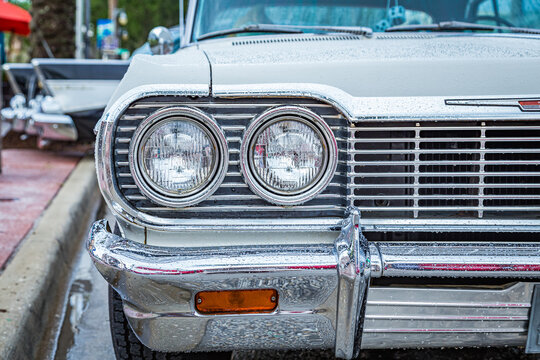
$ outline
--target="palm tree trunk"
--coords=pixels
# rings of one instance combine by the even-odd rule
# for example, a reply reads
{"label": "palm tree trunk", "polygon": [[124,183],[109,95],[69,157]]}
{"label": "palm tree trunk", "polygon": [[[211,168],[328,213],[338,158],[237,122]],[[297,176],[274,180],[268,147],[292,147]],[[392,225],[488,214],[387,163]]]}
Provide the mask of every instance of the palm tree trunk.
{"label": "palm tree trunk", "polygon": [[33,0],[31,14],[32,14],[31,33],[32,57],[49,57],[50,55],[46,49],[44,42],[50,47],[50,51],[56,58],[70,58],[74,57],[75,49],[75,34],[74,30],[75,22],[75,11],[76,7],[75,0]]}

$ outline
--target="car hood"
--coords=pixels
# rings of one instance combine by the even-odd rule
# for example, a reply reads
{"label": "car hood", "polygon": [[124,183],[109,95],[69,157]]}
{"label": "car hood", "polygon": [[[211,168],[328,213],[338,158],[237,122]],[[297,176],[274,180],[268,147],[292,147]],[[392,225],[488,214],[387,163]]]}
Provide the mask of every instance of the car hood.
{"label": "car hood", "polygon": [[376,34],[370,39],[360,36],[338,35],[290,35],[237,37],[204,42],[199,45],[210,61],[212,85],[287,83],[314,83],[336,87],[354,96],[380,97],[397,96],[471,96],[537,93],[540,76],[540,37],[505,35],[427,34],[423,33],[395,34]]}
{"label": "car hood", "polygon": [[299,87],[303,84],[315,84],[336,88],[354,97],[464,96],[507,96],[538,94],[540,79],[540,37],[532,35],[494,34],[431,34],[419,33],[391,34],[375,34],[372,38],[347,35],[284,35],[239,37],[210,40],[182,49],[175,54],[161,56],[135,55],[126,75],[110,100],[108,108],[122,95],[135,88],[142,86],[158,88],[164,85],[198,86],[206,88],[208,93],[213,89],[225,89],[230,85],[271,84],[278,89],[282,83]]}

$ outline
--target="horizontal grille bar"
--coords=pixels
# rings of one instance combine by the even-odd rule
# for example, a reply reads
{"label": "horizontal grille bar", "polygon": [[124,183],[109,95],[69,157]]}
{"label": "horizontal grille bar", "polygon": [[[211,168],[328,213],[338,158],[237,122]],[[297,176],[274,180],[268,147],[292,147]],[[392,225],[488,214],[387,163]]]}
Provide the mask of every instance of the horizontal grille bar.
{"label": "horizontal grille bar", "polygon": [[[445,194],[441,195],[362,195],[362,199],[394,199],[398,200],[403,199],[447,199],[448,195]],[[452,195],[452,199],[540,199],[540,196],[526,195],[487,195]]]}
{"label": "horizontal grille bar", "polygon": [[477,149],[401,149],[397,150],[391,149],[380,149],[352,150],[348,152],[354,155],[357,154],[442,154],[446,153],[467,154],[483,154],[491,153],[502,154],[510,153],[527,154],[525,153],[535,154],[540,153],[540,149],[517,149],[505,148],[503,149],[483,149],[485,150]]}
{"label": "horizontal grille bar", "polygon": [[467,172],[453,172],[448,171],[444,172],[406,172],[370,173],[365,172],[360,174],[356,173],[348,173],[352,176],[369,177],[382,177],[380,178],[389,177],[455,177],[478,176],[490,177],[499,176],[534,176],[532,177],[540,176],[540,172],[489,172],[481,173],[473,171]]}
{"label": "horizontal grille bar", "polygon": [[[130,107],[135,108],[158,108],[174,106],[192,106],[202,108],[243,108],[262,107],[264,108],[279,105],[279,103],[263,102],[229,102],[225,103],[201,102],[197,103],[191,102],[174,101],[168,102],[164,102],[158,101],[154,102],[148,101],[144,101],[146,102],[134,104]],[[295,105],[302,106],[321,108],[329,108],[332,106],[327,104],[321,103],[313,103],[311,102],[305,103],[300,102]]]}
{"label": "horizontal grille bar", "polygon": [[[442,184],[438,183],[430,183],[428,184],[377,184],[376,187],[379,188],[394,188],[398,189],[403,188],[417,188],[421,189],[442,188],[469,188],[473,189],[478,188],[514,188],[518,186],[525,188],[540,188],[540,184],[520,183],[505,183],[483,184],[468,184],[446,183]],[[375,186],[372,184],[350,184],[349,187],[353,189],[372,188]]]}
{"label": "horizontal grille bar", "polygon": [[[241,211],[255,211],[259,212],[266,211],[280,212],[286,209],[285,207],[275,206],[254,206],[236,205],[238,206],[231,205],[227,206],[202,207],[193,207],[183,208],[180,210],[176,208],[159,207],[141,208],[144,211],[164,211],[201,212],[221,212],[228,211],[226,212]],[[344,211],[346,207],[335,206],[331,205],[322,205],[312,206],[300,205],[294,207],[294,211],[301,211],[303,212],[327,210],[340,211]]]}
{"label": "horizontal grille bar", "polygon": [[[256,195],[229,194],[231,195],[213,195],[208,198],[208,200],[219,201],[226,201],[226,200],[230,201],[253,200],[257,200],[261,198]],[[341,198],[341,195],[337,194],[321,194],[317,197],[320,199],[337,199]],[[126,198],[130,200],[148,200],[147,196],[141,195],[126,195]]]}
{"label": "horizontal grille bar", "polygon": [[[446,143],[467,142],[477,142],[480,140],[477,138],[422,138],[418,139],[390,138],[356,138],[354,142],[371,143],[391,143],[396,142],[400,143],[417,142],[421,143],[428,142],[442,142]],[[540,138],[535,138],[524,137],[520,138],[486,138],[483,140],[487,143],[496,142],[540,142]]]}
{"label": "horizontal grille bar", "polygon": [[[456,211],[456,207],[448,206],[436,206],[424,207],[420,206],[412,207],[380,207],[376,208],[370,207],[365,207],[357,206],[358,210],[363,211],[407,211],[420,211],[443,212],[451,212]],[[470,206],[468,207],[460,206],[459,209],[461,211],[504,211],[519,212],[540,211],[540,206],[532,206],[512,207],[508,206],[500,207],[482,207],[478,206],[474,207]]]}
{"label": "horizontal grille bar", "polygon": [[[355,133],[355,132],[378,131],[414,131],[418,130],[422,132],[423,131],[441,131],[456,130],[456,126],[423,126],[425,125],[419,126],[401,127],[363,127],[351,128],[349,132]],[[518,128],[514,126],[498,126],[495,128],[490,128],[487,130],[511,130],[515,131],[528,130],[540,130],[540,126],[529,126],[525,125]],[[484,130],[488,129],[484,126],[467,126],[466,129],[467,131],[472,130]]]}
{"label": "horizontal grille bar", "polygon": [[516,161],[498,160],[474,160],[462,161],[458,160],[454,161],[428,161],[416,160],[406,161],[408,160],[400,161],[385,161],[372,160],[368,161],[350,161],[349,164],[351,165],[374,166],[402,166],[425,165],[448,165],[452,166],[459,165],[540,165],[540,160],[533,161],[521,160]]}

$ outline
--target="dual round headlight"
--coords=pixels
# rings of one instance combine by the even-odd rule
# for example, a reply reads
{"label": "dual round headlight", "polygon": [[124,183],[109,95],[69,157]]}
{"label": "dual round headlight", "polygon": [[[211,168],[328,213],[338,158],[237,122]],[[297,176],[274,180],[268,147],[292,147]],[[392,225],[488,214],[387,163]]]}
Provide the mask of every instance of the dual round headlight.
{"label": "dual round headlight", "polygon": [[[169,108],[154,113],[141,124],[135,134],[131,146],[130,164],[136,183],[144,194],[152,200],[165,206],[182,207],[192,205],[203,200],[217,190],[226,173],[228,165],[228,151],[226,139],[221,130],[212,119],[200,111],[192,108]],[[322,118],[307,109],[289,106],[283,106],[268,111],[253,121],[245,132],[240,153],[240,165],[247,184],[253,192],[270,202],[281,205],[297,205],[314,197],[326,187],[334,174],[337,162],[337,145],[331,130]]]}

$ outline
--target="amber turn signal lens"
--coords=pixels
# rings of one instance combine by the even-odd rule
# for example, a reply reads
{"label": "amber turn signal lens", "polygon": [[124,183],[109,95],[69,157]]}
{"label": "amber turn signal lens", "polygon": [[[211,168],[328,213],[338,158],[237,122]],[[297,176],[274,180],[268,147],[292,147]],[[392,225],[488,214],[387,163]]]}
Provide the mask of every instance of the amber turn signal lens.
{"label": "amber turn signal lens", "polygon": [[278,302],[278,294],[276,290],[272,289],[255,289],[253,290],[210,291],[199,292],[195,297],[195,306],[198,312],[205,314],[233,314],[256,313],[271,313],[276,309]]}

